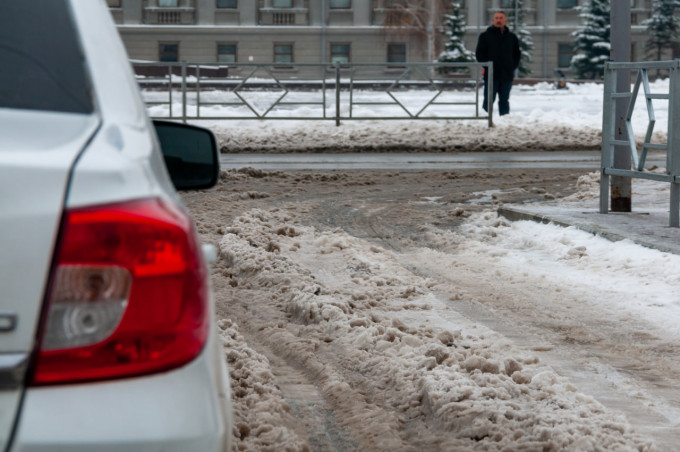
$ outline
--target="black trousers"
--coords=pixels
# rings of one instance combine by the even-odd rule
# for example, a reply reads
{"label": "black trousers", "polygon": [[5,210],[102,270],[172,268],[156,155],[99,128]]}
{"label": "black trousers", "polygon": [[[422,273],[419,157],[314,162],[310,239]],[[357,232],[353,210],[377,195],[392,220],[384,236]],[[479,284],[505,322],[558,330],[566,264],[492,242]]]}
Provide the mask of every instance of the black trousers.
{"label": "black trousers", "polygon": [[[512,81],[499,81],[493,80],[493,98],[491,104],[495,103],[496,96],[498,93],[499,101],[498,105],[499,107],[499,113],[501,116],[509,113],[510,109],[509,100],[510,93],[512,86]],[[488,111],[488,81],[485,79],[484,86],[484,94],[482,108],[486,111]]]}

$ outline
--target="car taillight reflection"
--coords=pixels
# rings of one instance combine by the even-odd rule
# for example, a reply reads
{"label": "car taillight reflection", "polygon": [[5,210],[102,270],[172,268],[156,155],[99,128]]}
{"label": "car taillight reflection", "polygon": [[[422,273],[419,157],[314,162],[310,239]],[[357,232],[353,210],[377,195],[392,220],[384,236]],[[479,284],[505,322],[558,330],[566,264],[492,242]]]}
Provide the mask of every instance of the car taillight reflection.
{"label": "car taillight reflection", "polygon": [[51,285],[32,384],[39,385],[117,378],[165,371],[186,364],[198,355],[206,342],[208,327],[208,283],[206,269],[190,218],[176,206],[158,199],[146,199],[123,203],[67,211],[61,229],[55,267],[52,271]]}

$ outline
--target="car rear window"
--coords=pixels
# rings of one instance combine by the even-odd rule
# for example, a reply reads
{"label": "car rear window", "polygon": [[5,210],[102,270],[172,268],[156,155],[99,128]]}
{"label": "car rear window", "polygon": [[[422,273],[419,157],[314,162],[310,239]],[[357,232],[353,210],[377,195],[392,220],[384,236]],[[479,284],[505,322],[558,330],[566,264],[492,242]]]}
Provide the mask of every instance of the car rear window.
{"label": "car rear window", "polygon": [[9,108],[81,113],[89,113],[94,111],[83,56],[68,4],[66,0],[0,0],[0,108]]}

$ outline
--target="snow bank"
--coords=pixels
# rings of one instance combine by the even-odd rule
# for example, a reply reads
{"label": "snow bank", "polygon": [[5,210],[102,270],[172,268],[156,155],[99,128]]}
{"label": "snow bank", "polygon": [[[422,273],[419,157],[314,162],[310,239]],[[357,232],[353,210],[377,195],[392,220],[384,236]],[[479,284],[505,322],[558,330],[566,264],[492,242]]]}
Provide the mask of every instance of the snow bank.
{"label": "snow bank", "polygon": [[260,450],[277,445],[277,450],[304,450],[305,440],[298,438],[294,431],[285,427],[295,422],[294,416],[276,384],[276,380],[270,369],[268,359],[252,349],[238,331],[238,327],[229,318],[217,321],[230,373],[234,415],[234,424],[232,428],[232,442],[235,446],[235,450]]}
{"label": "snow bank", "polygon": [[403,152],[524,151],[597,149],[601,146],[600,130],[593,128],[574,129],[568,126],[535,124],[515,124],[510,121],[498,124],[493,128],[488,128],[485,122],[423,121],[371,121],[347,123],[339,127],[327,122],[312,121],[296,125],[280,125],[276,123],[255,123],[239,128],[216,125],[211,126],[218,138],[222,153],[254,152],[378,152],[399,151]]}
{"label": "snow bank", "polygon": [[[543,82],[533,85],[515,84],[511,94],[511,114],[502,117],[494,115],[494,128],[488,129],[486,120],[410,120],[407,113],[398,105],[354,105],[353,115],[367,117],[385,116],[404,117],[404,120],[343,120],[341,127],[336,127],[333,120],[200,120],[195,123],[212,128],[217,134],[222,152],[307,152],[410,151],[414,152],[499,151],[598,149],[601,144],[603,85],[596,83],[569,84],[569,89],[556,90],[552,84]],[[653,100],[656,123],[652,143],[666,142],[668,101]],[[650,120],[641,89],[632,118],[634,132],[638,141],[642,141]],[[407,110],[414,115],[434,94],[429,91],[408,91],[396,93]],[[203,116],[229,116],[252,115],[252,111],[244,107],[211,105],[200,108]],[[294,118],[324,116],[317,106],[286,107],[272,112],[276,116]],[[246,93],[255,98],[249,100],[252,104],[263,103],[255,109],[262,115],[282,93]],[[392,101],[384,93],[357,91],[355,101]],[[239,102],[232,94],[216,91],[202,93],[202,100]],[[320,93],[287,93],[297,102],[320,102]],[[669,80],[659,80],[650,84],[652,93],[669,93]],[[454,92],[442,94],[454,100],[474,101],[474,92]],[[168,105],[149,106],[151,116],[168,116]],[[167,100],[167,93],[144,92],[146,99],[159,101]],[[472,105],[454,115],[473,116],[476,110]],[[187,113],[195,116],[197,109],[191,93]],[[343,93],[342,115],[348,115],[348,93]],[[431,116],[453,116],[441,106]],[[182,111],[181,104],[173,103],[173,113]],[[329,107],[326,117],[333,118],[334,109]],[[177,94],[174,99],[182,98]]]}
{"label": "snow bank", "polygon": [[[635,434],[621,415],[611,412],[539,361],[533,353],[516,348],[501,336],[460,316],[436,296],[436,282],[412,273],[394,253],[338,230],[324,231],[299,224],[283,211],[254,209],[236,219],[226,230],[220,244],[221,258],[228,269],[232,286],[252,293],[251,319],[268,347],[304,368],[339,414],[338,422],[351,432],[359,450],[403,450],[416,445],[427,450],[651,450],[652,444]],[[482,252],[487,241],[505,241],[511,246],[508,254],[498,256],[510,263],[518,257],[512,250],[530,251],[531,256],[541,255],[540,245],[524,238],[499,237],[500,231],[511,230],[506,224],[489,224],[490,218],[473,216],[463,235],[474,239],[469,252]],[[274,393],[265,362],[255,357],[252,366],[263,364],[262,371],[248,372],[248,386],[264,388],[258,391],[246,391],[255,407]],[[276,422],[261,413],[250,417],[250,430],[272,431]],[[241,386],[240,369],[231,369],[237,392]],[[570,244],[557,242],[569,256]],[[453,238],[450,246],[460,245],[460,238]],[[225,322],[221,328],[228,332],[232,326]]]}

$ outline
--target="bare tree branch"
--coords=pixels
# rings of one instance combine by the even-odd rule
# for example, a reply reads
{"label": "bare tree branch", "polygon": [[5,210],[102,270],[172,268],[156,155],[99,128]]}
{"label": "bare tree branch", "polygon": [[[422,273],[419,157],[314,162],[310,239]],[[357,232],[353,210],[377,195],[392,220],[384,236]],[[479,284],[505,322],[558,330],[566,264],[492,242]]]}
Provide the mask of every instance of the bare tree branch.
{"label": "bare tree branch", "polygon": [[416,34],[428,38],[434,55],[438,55],[443,45],[441,37],[441,32],[445,15],[451,8],[451,0],[373,0],[373,9],[384,13],[384,20],[383,25],[389,33],[406,34]]}

